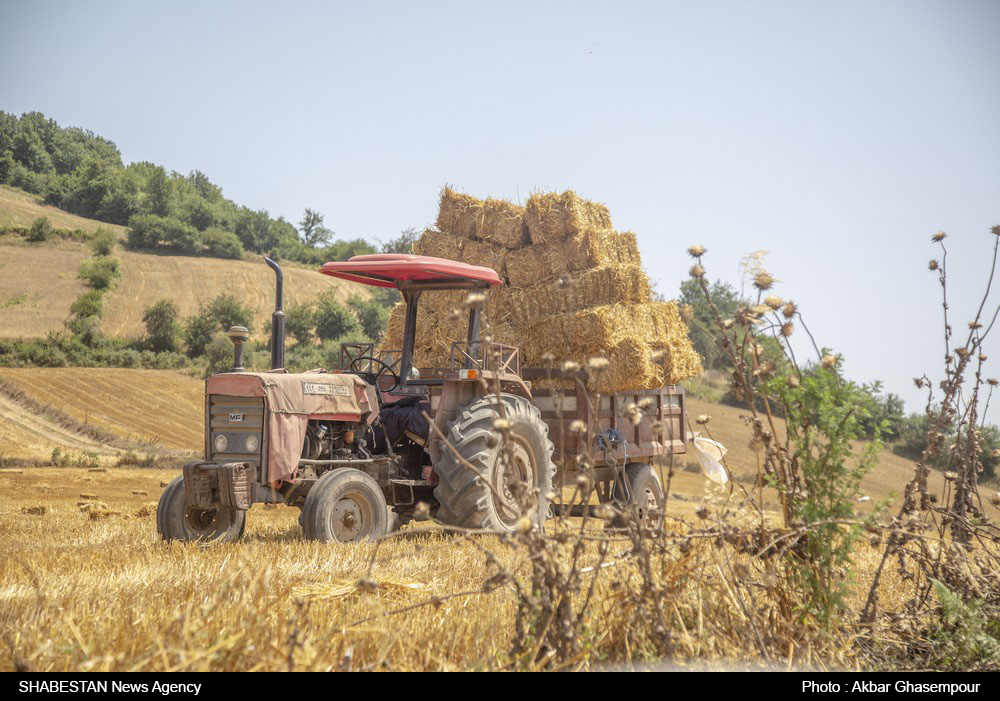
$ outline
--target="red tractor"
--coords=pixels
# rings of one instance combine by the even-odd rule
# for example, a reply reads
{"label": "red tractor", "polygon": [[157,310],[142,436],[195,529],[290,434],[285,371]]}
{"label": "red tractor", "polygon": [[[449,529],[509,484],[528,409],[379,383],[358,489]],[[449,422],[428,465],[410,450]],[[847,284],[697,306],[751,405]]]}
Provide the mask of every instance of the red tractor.
{"label": "red tractor", "polygon": [[[242,367],[242,346],[249,334],[240,326],[229,330],[235,347],[233,371],[210,376],[206,382],[205,461],[188,464],[161,496],[157,511],[157,529],[166,540],[236,540],[243,534],[247,511],[254,502],[281,503],[301,508],[300,523],[309,540],[348,542],[379,539],[417,515],[427,514],[443,524],[470,529],[510,532],[524,516],[538,527],[557,508],[576,516],[590,506],[550,503],[563,485],[574,485],[583,468],[601,500],[633,508],[640,519],[657,519],[663,508],[663,490],[650,464],[655,456],[685,451],[683,388],[672,387],[601,395],[589,392],[573,373],[575,390],[531,390],[531,380],[554,376],[551,369],[521,369],[518,349],[481,340],[482,304],[470,304],[467,339],[453,344],[450,368],[413,368],[419,296],[444,289],[486,293],[502,282],[494,270],[438,258],[384,253],[324,264],[321,273],[370,285],[397,288],[407,305],[402,350],[376,353],[372,344],[343,345],[344,368],[336,372],[287,373],[284,369],[284,323],[281,267],[268,259],[276,274],[276,308],[272,319],[271,372],[246,372]],[[636,407],[643,407],[640,421],[622,420],[636,414]]]}

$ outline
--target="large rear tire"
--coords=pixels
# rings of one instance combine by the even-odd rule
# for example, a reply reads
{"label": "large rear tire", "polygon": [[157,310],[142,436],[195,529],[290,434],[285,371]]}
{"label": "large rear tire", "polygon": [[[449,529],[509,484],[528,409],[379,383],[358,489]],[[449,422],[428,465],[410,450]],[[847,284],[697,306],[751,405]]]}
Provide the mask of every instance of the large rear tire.
{"label": "large rear tire", "polygon": [[[556,467],[552,461],[553,445],[539,411],[524,397],[501,393],[499,401],[495,395],[484,396],[468,406],[448,427],[447,440],[461,458],[457,457],[448,445],[442,448],[442,457],[434,469],[440,481],[433,493],[440,504],[436,519],[442,523],[468,529],[513,532],[522,514],[522,502],[528,506],[528,516],[537,527],[542,527],[549,511],[549,499]],[[510,425],[505,443],[494,423],[504,417]],[[525,487],[531,491],[524,495]]]}
{"label": "large rear tire", "polygon": [[157,529],[163,539],[169,541],[174,540],[216,542],[231,542],[240,539],[245,532],[246,512],[241,510],[219,509],[202,510],[189,507],[186,503],[184,494],[183,477],[179,476],[166,487],[159,500],[157,508]]}
{"label": "large rear tire", "polygon": [[389,524],[387,504],[383,493],[377,482],[367,474],[354,468],[342,468],[327,472],[320,477],[307,494],[301,517],[304,534],[307,539],[328,543],[332,542],[349,543],[380,540],[386,536]]}

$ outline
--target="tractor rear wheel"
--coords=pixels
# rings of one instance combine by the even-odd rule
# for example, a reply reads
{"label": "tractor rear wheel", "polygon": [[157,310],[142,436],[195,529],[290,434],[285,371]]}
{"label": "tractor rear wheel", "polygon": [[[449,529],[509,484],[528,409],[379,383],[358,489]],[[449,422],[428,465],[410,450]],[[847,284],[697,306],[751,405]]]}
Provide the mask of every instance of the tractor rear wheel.
{"label": "tractor rear wheel", "polygon": [[616,515],[610,524],[615,527],[625,527],[627,520],[633,520],[645,529],[657,529],[663,522],[664,497],[663,490],[658,477],[650,465],[642,463],[631,463],[624,466],[625,478],[628,482],[628,501],[620,482],[616,481],[613,492],[614,498],[620,506],[631,518]]}
{"label": "tractor rear wheel", "polygon": [[[528,507],[527,515],[537,527],[542,527],[549,511],[548,496],[552,489],[555,466],[552,460],[553,446],[539,411],[524,397],[501,393],[499,401],[495,395],[484,396],[470,404],[449,426],[447,434],[449,446],[443,446],[441,460],[433,467],[440,482],[433,492],[440,505],[436,519],[445,524],[471,529],[513,532],[522,514],[522,503]],[[496,422],[503,417],[510,428],[498,431]]]}
{"label": "tractor rear wheel", "polygon": [[355,543],[369,540],[374,541],[384,538],[388,529],[388,510],[384,494],[376,481],[366,473],[353,468],[343,468],[330,471],[321,476],[307,494],[301,517],[304,534],[307,539],[323,542]]}
{"label": "tractor rear wheel", "polygon": [[160,498],[157,508],[157,529],[164,540],[205,541],[231,542],[239,539],[244,534],[246,519],[246,511],[217,508],[207,510],[190,507],[186,504],[184,492],[183,477],[179,476],[166,487]]}

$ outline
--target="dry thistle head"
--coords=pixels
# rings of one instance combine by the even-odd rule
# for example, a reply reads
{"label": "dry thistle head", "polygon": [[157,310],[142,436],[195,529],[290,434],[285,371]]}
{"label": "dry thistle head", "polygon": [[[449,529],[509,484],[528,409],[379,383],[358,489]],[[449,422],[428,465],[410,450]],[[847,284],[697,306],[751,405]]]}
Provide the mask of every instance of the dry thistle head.
{"label": "dry thistle head", "polygon": [[479,306],[486,302],[486,295],[482,293],[478,292],[472,292],[467,295],[464,303],[468,306]]}
{"label": "dry thistle head", "polygon": [[787,319],[790,319],[794,317],[798,310],[797,306],[794,302],[790,301],[783,306],[782,311],[783,316]]}
{"label": "dry thistle head", "polygon": [[458,309],[453,308],[448,315],[448,320],[454,322],[460,321],[463,315],[462,312]]}
{"label": "dry thistle head", "polygon": [[944,473],[944,477],[947,481],[952,482],[956,481],[958,477],[957,473],[953,471],[948,471]]}
{"label": "dry thistle head", "polygon": [[700,264],[696,264],[690,268],[689,275],[693,278],[699,279],[705,276],[705,269]]}
{"label": "dry thistle head", "polygon": [[982,328],[982,324],[980,322],[976,321],[971,321],[969,322],[968,323],[968,327],[973,330],[979,329]]}
{"label": "dry thistle head", "polygon": [[786,384],[791,388],[796,388],[800,386],[800,381],[797,375],[789,375],[786,379]]}
{"label": "dry thistle head", "polygon": [[945,239],[948,234],[942,231],[938,231],[932,235],[932,242],[939,242]]}
{"label": "dry thistle head", "polygon": [[493,421],[493,430],[502,432],[510,430],[511,426],[511,422],[505,418],[498,418]]}
{"label": "dry thistle head", "polygon": [[1000,225],[996,225],[991,228],[991,232],[993,235],[1000,236]]}
{"label": "dry thistle head", "polygon": [[780,296],[774,295],[768,295],[764,300],[764,304],[772,310],[776,311],[783,306],[783,301]]}
{"label": "dry thistle head", "polygon": [[733,319],[730,318],[728,319],[723,320],[722,324],[723,328],[727,330],[731,328],[734,324],[735,323]]}
{"label": "dry thistle head", "polygon": [[701,506],[696,510],[696,514],[699,518],[703,520],[709,518],[709,511],[706,506]]}
{"label": "dry thistle head", "polygon": [[610,363],[607,358],[600,356],[595,356],[587,359],[587,368],[595,372],[605,370],[609,367]]}
{"label": "dry thistle head", "polygon": [[988,378],[987,380],[987,384],[988,384],[992,387],[996,387],[1000,382],[995,378]]}
{"label": "dry thistle head", "polygon": [[641,422],[643,415],[642,411],[634,403],[630,403],[626,408],[625,414],[633,426],[637,426]]}
{"label": "dry thistle head", "polygon": [[645,409],[649,408],[652,404],[652,399],[649,397],[645,397],[640,399],[637,405],[640,409]]}
{"label": "dry thistle head", "polygon": [[766,271],[762,270],[755,274],[753,284],[758,290],[765,291],[771,288],[775,281],[772,275]]}
{"label": "dry thistle head", "polygon": [[696,424],[701,425],[705,425],[709,423],[711,419],[711,415],[701,414],[696,417]]}
{"label": "dry thistle head", "polygon": [[579,364],[573,361],[565,361],[562,366],[563,371],[567,373],[574,373],[579,371],[581,367]]}
{"label": "dry thistle head", "polygon": [[574,434],[581,435],[586,433],[587,428],[585,422],[581,420],[577,419],[571,422],[569,426],[569,432]]}
{"label": "dry thistle head", "polygon": [[939,264],[937,260],[933,259],[931,259],[928,264],[928,269],[931,271],[935,271],[939,268]]}
{"label": "dry thistle head", "polygon": [[964,360],[968,358],[970,354],[969,350],[964,347],[960,347],[955,349],[955,353]]}
{"label": "dry thistle head", "polygon": [[546,365],[549,365],[553,363],[556,357],[550,352],[545,352],[541,357],[542,362]]}
{"label": "dry thistle head", "polygon": [[706,250],[704,246],[697,244],[690,246],[687,250],[688,254],[694,258],[699,258],[705,254]]}
{"label": "dry thistle head", "polygon": [[785,322],[782,326],[780,332],[783,337],[789,337],[793,334],[794,330],[794,324],[791,322]]}
{"label": "dry thistle head", "polygon": [[824,368],[829,369],[835,368],[837,364],[837,360],[836,356],[827,354],[821,359],[821,363]]}
{"label": "dry thistle head", "polygon": [[917,388],[919,389],[924,387],[925,383],[925,382],[924,378],[913,378],[914,383]]}
{"label": "dry thistle head", "polygon": [[529,533],[532,529],[532,521],[526,516],[521,516],[517,521],[515,525],[515,529],[521,534],[525,534]]}
{"label": "dry thistle head", "polygon": [[688,304],[684,304],[680,306],[679,313],[682,320],[686,322],[691,322],[694,318],[694,309],[692,305]]}

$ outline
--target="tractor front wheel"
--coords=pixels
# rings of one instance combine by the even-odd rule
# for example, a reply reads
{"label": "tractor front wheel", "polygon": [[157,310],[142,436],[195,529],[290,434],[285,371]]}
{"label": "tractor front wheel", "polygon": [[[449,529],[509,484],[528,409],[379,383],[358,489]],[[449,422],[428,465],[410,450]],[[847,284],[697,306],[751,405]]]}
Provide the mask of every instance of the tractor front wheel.
{"label": "tractor front wheel", "polygon": [[380,540],[386,536],[389,524],[387,503],[379,485],[370,475],[353,468],[343,468],[330,471],[322,475],[311,488],[307,494],[301,517],[304,534],[307,539],[328,543],[332,542],[351,543]]}
{"label": "tractor front wheel", "polygon": [[434,492],[440,506],[436,517],[442,523],[469,529],[512,532],[524,512],[536,527],[542,527],[549,510],[548,496],[552,489],[555,466],[552,460],[553,445],[548,436],[548,429],[536,407],[523,397],[504,393],[499,397],[487,395],[471,403],[450,425],[447,435],[449,445],[443,446],[441,460],[433,467],[440,481]]}
{"label": "tractor front wheel", "polygon": [[199,509],[190,507],[186,504],[182,477],[176,477],[165,489],[160,498],[157,508],[157,529],[163,539],[168,541],[173,540],[216,542],[230,542],[238,540],[245,531],[246,511],[217,508],[213,509]]}

